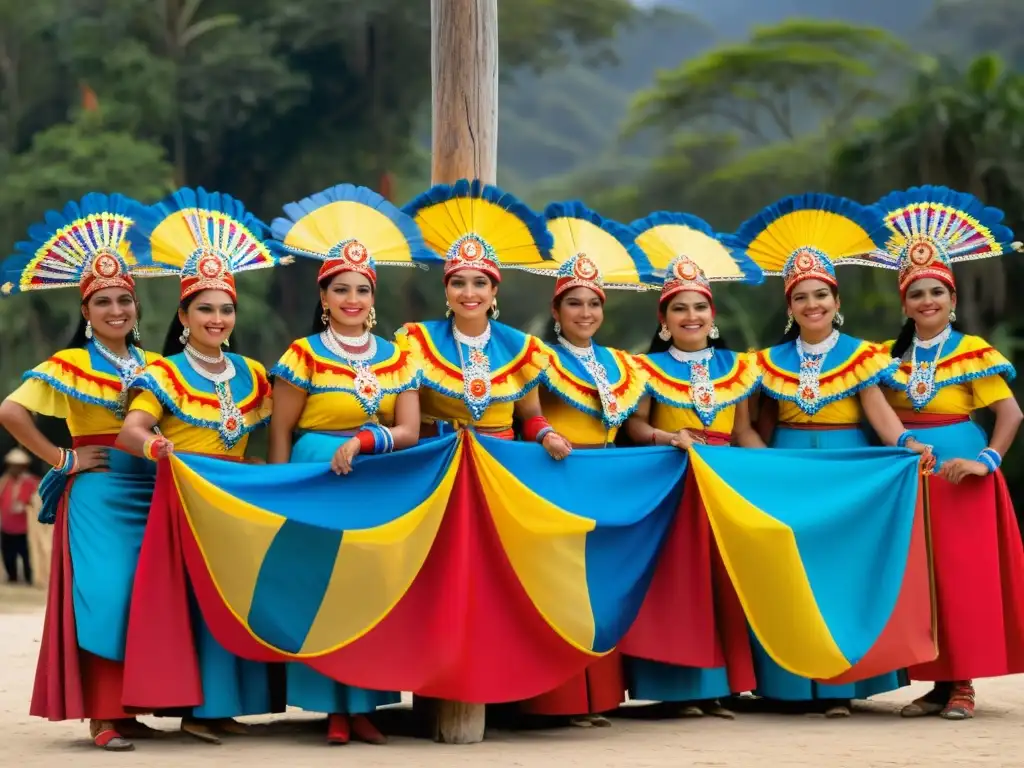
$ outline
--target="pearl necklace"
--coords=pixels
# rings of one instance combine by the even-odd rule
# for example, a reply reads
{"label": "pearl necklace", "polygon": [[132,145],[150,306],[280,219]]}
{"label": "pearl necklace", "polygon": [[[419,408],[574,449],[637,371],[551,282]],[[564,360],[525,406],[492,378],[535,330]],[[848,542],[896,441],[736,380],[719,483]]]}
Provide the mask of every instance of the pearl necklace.
{"label": "pearl necklace", "polygon": [[198,375],[212,383],[218,400],[220,415],[220,424],[217,430],[225,447],[232,448],[241,439],[243,432],[242,424],[243,416],[234,399],[229,384],[235,376],[236,371],[232,360],[221,352],[221,359],[225,365],[224,371],[214,373],[205,368],[199,362],[209,362],[211,358],[196,351],[189,345],[185,345],[185,357],[190,366]]}
{"label": "pearl necklace", "polygon": [[800,362],[799,379],[797,395],[797,404],[806,414],[813,415],[820,407],[820,374],[825,359],[838,342],[840,334],[838,330],[833,330],[827,338],[821,342],[812,344],[806,343],[798,336],[796,340],[796,348]]}
{"label": "pearl necklace", "polygon": [[[490,403],[491,384],[490,377],[490,361],[484,350],[491,338],[491,327],[489,322],[483,333],[477,336],[470,336],[460,331],[453,322],[451,328],[459,359],[463,379],[464,401],[475,422],[479,420]],[[469,348],[468,365],[462,349],[463,344]]]}
{"label": "pearl necklace", "polygon": [[671,357],[681,363],[688,365],[689,372],[691,399],[695,411],[703,424],[707,427],[713,422],[716,415],[717,399],[714,385],[710,376],[710,362],[714,356],[714,348],[710,347],[694,352],[681,350],[671,345],[668,350]]}
{"label": "pearl necklace", "polygon": [[[906,386],[906,393],[915,410],[921,410],[935,395],[935,384],[936,366],[941,357],[943,347],[950,336],[953,329],[948,324],[941,333],[931,339],[925,340],[920,340],[915,333],[911,347],[911,373]],[[931,363],[926,361],[918,363],[917,358],[917,349],[931,349],[937,347],[936,353]]]}
{"label": "pearl necklace", "polygon": [[[377,355],[377,340],[368,331],[358,337],[339,337],[332,328],[327,328],[320,335],[321,341],[328,350],[352,369],[355,375],[353,385],[355,395],[364,411],[375,421],[382,397],[382,389],[378,378],[370,366],[370,362]],[[351,352],[348,346],[367,347],[363,352]]]}
{"label": "pearl necklace", "polygon": [[129,353],[127,357],[120,357],[94,337],[91,341],[99,354],[113,366],[118,375],[121,386],[114,411],[118,419],[123,419],[126,413],[130,386],[144,365],[144,360],[137,359],[135,349],[132,345],[128,346]]}
{"label": "pearl necklace", "polygon": [[224,352],[220,350],[218,356],[210,356],[200,352],[193,346],[190,343],[185,345],[184,352],[193,358],[202,362],[213,365],[219,364],[225,360]]}
{"label": "pearl necklace", "polygon": [[559,345],[575,357],[587,372],[597,389],[606,427],[618,426],[621,422],[620,411],[616,397],[612,390],[605,367],[597,359],[594,345],[587,347],[577,347],[559,334],[558,339]]}

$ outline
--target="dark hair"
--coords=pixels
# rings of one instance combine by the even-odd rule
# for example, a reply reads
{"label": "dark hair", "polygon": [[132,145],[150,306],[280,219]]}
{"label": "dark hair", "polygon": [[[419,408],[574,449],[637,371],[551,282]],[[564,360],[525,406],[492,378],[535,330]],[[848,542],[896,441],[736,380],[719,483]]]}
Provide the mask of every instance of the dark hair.
{"label": "dark hair", "polygon": [[[902,359],[912,344],[916,329],[915,323],[912,319],[908,318],[903,325],[899,334],[893,344],[891,350],[891,355],[893,358]],[[963,332],[961,326],[956,321],[951,324],[953,331]]]}
{"label": "dark hair", "polygon": [[[184,327],[176,310],[166,335],[162,351],[162,356],[167,357],[183,352],[185,345],[180,338],[184,330]],[[203,291],[199,291],[185,298],[180,304],[178,308],[181,312],[186,313],[191,305]],[[238,352],[237,348],[231,351]]]}
{"label": "dark hair", "polygon": [[[653,354],[667,351],[672,345],[671,337],[668,341],[663,339],[659,335],[661,328],[659,324],[652,338],[647,354]],[[723,337],[715,339],[708,338],[708,346],[715,349],[729,350],[729,346]],[[669,303],[673,297],[670,297],[660,302],[658,310],[662,317],[666,316]]]}
{"label": "dark hair", "polygon": [[[796,340],[800,333],[800,328],[798,323],[794,320],[790,328],[784,332],[781,338],[776,342],[775,346],[779,346]],[[833,298],[838,300],[839,296],[839,292],[836,286],[829,284],[828,286]],[[787,295],[787,307],[790,300]]]}
{"label": "dark hair", "polygon": [[[84,316],[81,316],[78,324],[70,340],[64,348],[68,349],[84,347],[89,340],[86,335],[87,322]],[[135,339],[133,330],[130,330],[126,338],[126,344],[142,349],[141,341]],[[142,307],[137,297],[133,295],[135,303],[137,315],[137,323],[142,321]],[[81,304],[84,308],[88,300],[84,300]]]}
{"label": "dark hair", "polygon": [[[324,310],[320,299],[318,297],[314,310],[308,336],[319,335],[327,326],[322,320]],[[326,292],[330,284],[337,275],[337,273],[325,277],[318,281],[318,287],[320,292]],[[371,294],[375,296],[375,284],[370,280]]]}

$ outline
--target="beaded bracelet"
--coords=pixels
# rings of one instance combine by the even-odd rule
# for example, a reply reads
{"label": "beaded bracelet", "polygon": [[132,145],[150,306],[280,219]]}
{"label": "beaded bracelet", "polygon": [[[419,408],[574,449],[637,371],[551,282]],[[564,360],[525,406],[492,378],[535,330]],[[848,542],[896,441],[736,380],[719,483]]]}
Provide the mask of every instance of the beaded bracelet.
{"label": "beaded bracelet", "polygon": [[61,453],[58,465],[54,465],[54,469],[58,474],[65,475],[73,474],[77,469],[78,465],[78,458],[76,452],[72,449],[61,449]]}
{"label": "beaded bracelet", "polygon": [[909,430],[905,430],[899,437],[896,443],[896,447],[905,448],[907,443],[911,439],[916,439],[914,433]]}
{"label": "beaded bracelet", "polygon": [[155,453],[152,449],[160,438],[158,435],[153,435],[147,438],[143,446],[142,451],[144,457],[152,461],[158,460]]}
{"label": "beaded bracelet", "polygon": [[537,433],[536,438],[536,443],[543,444],[544,439],[549,433],[553,433],[555,431],[553,427],[548,425],[541,428]]}
{"label": "beaded bracelet", "polygon": [[390,429],[377,423],[368,423],[361,428],[357,434],[361,448],[361,453],[371,453],[376,454],[393,452],[395,445],[393,435]]}
{"label": "beaded bracelet", "polygon": [[989,473],[994,473],[1001,465],[1002,458],[998,452],[991,448],[986,448],[978,454],[977,460],[988,468]]}

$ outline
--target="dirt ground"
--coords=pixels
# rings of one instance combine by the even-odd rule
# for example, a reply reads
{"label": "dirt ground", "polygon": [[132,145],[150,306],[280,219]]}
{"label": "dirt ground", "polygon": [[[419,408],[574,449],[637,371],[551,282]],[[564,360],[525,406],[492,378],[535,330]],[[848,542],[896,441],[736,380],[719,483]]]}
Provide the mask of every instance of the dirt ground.
{"label": "dirt ground", "polygon": [[[41,590],[0,586],[0,733],[0,766],[57,766],[71,758],[76,768],[123,765],[143,768],[225,766],[310,768],[348,764],[368,768],[380,766],[454,767],[528,766],[532,768],[690,766],[697,768],[888,768],[897,766],[1021,768],[1024,764],[1024,676],[979,682],[979,707],[975,720],[957,724],[934,719],[907,721],[896,716],[898,708],[922,689],[903,690],[859,706],[849,721],[827,721],[820,716],[741,714],[737,720],[654,720],[626,715],[613,718],[613,727],[598,729],[567,728],[513,732],[494,729],[480,745],[449,746],[399,735],[386,746],[352,745],[330,748],[323,743],[322,726],[303,712],[275,718],[253,718],[262,725],[250,736],[234,737],[220,746],[205,745],[173,732],[158,740],[137,742],[136,752],[109,754],[90,746],[86,725],[77,722],[49,723],[28,717],[27,713],[42,623]],[[145,719],[157,728],[176,729],[176,720]],[[390,713],[398,722],[403,714]]]}

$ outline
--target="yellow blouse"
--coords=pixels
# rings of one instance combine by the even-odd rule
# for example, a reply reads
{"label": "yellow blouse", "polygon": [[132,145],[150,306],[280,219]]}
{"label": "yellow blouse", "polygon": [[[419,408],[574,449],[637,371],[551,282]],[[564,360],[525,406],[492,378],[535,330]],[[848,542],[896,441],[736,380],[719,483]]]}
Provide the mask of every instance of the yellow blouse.
{"label": "yellow blouse", "polygon": [[[124,419],[118,414],[122,384],[115,367],[99,353],[90,341],[85,347],[61,350],[24,375],[22,384],[6,398],[34,413],[66,420],[71,437],[118,434]],[[143,352],[147,365],[161,358],[155,353]]]}
{"label": "yellow blouse", "polygon": [[841,334],[839,340],[824,360],[818,380],[818,393],[802,392],[799,378],[800,362],[795,342],[789,342],[757,353],[757,362],[762,372],[762,387],[766,394],[779,402],[778,423],[804,424],[851,425],[858,424],[864,417],[858,394],[863,389],[883,383],[896,368],[886,350],[882,346]]}
{"label": "yellow blouse", "polygon": [[234,354],[227,355],[236,370],[228,386],[240,414],[240,424],[231,424],[223,421],[214,383],[197,373],[182,353],[155,362],[147,367],[132,384],[134,395],[129,410],[145,412],[156,418],[159,432],[174,444],[175,451],[219,456],[244,457],[250,432],[269,422],[272,407],[271,389],[264,367],[256,361]]}
{"label": "yellow blouse", "polygon": [[[422,373],[420,396],[421,419],[424,423],[447,422],[455,426],[471,425],[489,431],[505,430],[512,428],[514,404],[538,384],[549,359],[540,340],[496,321],[490,322],[491,338],[483,350],[488,359],[490,389],[486,392],[482,381],[478,382],[481,397],[470,409],[464,393],[463,370],[449,320],[406,324],[396,335],[396,343],[400,349],[409,350]],[[463,346],[463,354],[469,366],[468,354]]]}
{"label": "yellow blouse", "polygon": [[[685,361],[674,358],[670,351],[638,357],[639,363],[649,376],[647,388],[652,399],[650,418],[650,425],[666,432],[676,432],[682,429],[703,430],[731,435],[735,421],[736,406],[755,392],[759,386],[760,372],[750,355],[717,348],[706,365],[706,377],[715,392],[713,396],[694,386],[695,373],[694,368],[700,361]],[[700,400],[700,409],[695,406],[695,396]]]}
{"label": "yellow blouse", "polygon": [[402,392],[418,387],[421,374],[410,351],[376,336],[376,353],[368,362],[368,369],[374,374],[373,378],[360,378],[352,367],[329,350],[318,334],[294,341],[270,373],[271,378],[278,377],[308,394],[297,429],[316,431],[344,431],[357,429],[371,420],[393,427],[397,398]]}
{"label": "yellow blouse", "polygon": [[543,347],[551,363],[544,373],[540,396],[543,414],[554,430],[576,445],[597,445],[614,441],[619,428],[635,410],[646,392],[647,375],[633,355],[623,351],[599,346],[595,344],[592,349],[605,374],[607,391],[603,400],[593,376],[573,353],[561,346]]}
{"label": "yellow blouse", "polygon": [[[921,408],[915,408],[906,391],[912,372],[910,358],[902,360],[884,390],[888,401],[894,409],[946,415],[967,415],[1014,395],[1007,383],[1015,377],[1014,367],[1006,358],[980,337],[961,334],[954,331],[942,347],[941,356],[937,362],[933,359],[938,349],[918,350],[918,364],[932,365],[935,371],[933,394]],[[895,341],[887,341],[883,346],[890,351]]]}

